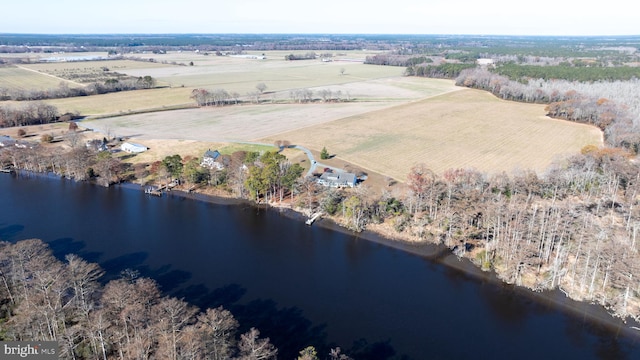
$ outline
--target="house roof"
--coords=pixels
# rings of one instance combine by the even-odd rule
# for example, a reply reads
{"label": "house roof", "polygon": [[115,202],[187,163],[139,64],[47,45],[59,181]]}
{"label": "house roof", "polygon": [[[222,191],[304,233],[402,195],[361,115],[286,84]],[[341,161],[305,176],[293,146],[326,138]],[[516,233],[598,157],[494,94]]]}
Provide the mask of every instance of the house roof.
{"label": "house roof", "polygon": [[122,144],[122,145],[130,147],[142,148],[147,149],[147,147],[143,145],[137,143],[127,142],[126,142]]}
{"label": "house roof", "polygon": [[320,176],[320,180],[329,185],[337,185],[350,184],[354,185],[356,182],[356,175],[352,173],[344,172],[325,172]]}
{"label": "house roof", "polygon": [[211,158],[215,160],[221,155],[217,150],[211,151],[210,149],[206,151],[204,155],[205,159],[207,157]]}

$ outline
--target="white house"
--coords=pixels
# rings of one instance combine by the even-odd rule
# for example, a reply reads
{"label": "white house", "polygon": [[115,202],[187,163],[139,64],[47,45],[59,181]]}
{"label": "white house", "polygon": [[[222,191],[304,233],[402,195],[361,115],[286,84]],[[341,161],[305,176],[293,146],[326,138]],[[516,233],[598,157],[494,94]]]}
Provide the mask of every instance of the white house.
{"label": "white house", "polygon": [[148,150],[149,149],[145,146],[140,144],[127,142],[124,142],[121,146],[121,150],[130,153],[141,153]]}
{"label": "white house", "polygon": [[222,162],[221,154],[216,150],[212,151],[209,149],[204,153],[202,161],[200,165],[205,168],[221,170],[224,168],[224,164]]}

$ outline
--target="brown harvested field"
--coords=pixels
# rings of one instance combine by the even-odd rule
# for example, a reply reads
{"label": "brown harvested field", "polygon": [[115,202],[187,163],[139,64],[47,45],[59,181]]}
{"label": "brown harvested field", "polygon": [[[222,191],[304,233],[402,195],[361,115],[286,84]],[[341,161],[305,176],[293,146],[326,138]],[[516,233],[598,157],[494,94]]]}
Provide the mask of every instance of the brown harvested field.
{"label": "brown harvested field", "polygon": [[336,157],[325,163],[341,167],[348,163],[355,167],[403,181],[411,166],[423,162],[440,174],[448,168],[473,168],[490,173],[523,169],[531,169],[542,172],[555,160],[580,151],[587,144],[601,145],[602,133],[594,127],[544,117],[544,105],[528,104],[504,101],[482,91],[458,88],[458,91],[446,92],[443,87],[440,95],[414,102],[388,101],[324,104],[269,104],[185,110],[124,116],[85,122],[86,126],[98,129],[107,129],[121,136],[132,136],[139,139],[172,139],[195,140],[213,143],[229,141],[253,141],[271,144],[276,140],[286,140],[309,148],[317,152],[324,146]]}
{"label": "brown harvested field", "polygon": [[[361,101],[333,103],[293,104],[269,104],[213,107],[141,114],[121,116],[103,119],[84,121],[83,126],[103,131],[107,129],[115,131],[121,136],[136,136],[141,138],[190,139],[205,141],[227,141],[232,140],[251,141],[355,115],[367,113],[410,101],[450,91],[456,91],[460,89],[455,87],[451,81],[397,77],[397,78],[366,81],[346,85],[340,89],[361,95]],[[58,105],[66,100],[56,101]]]}
{"label": "brown harvested field", "polygon": [[268,137],[274,137],[278,134],[311,126],[358,114],[365,113],[393,105],[390,101],[369,103],[307,104],[268,104],[202,108],[121,116],[81,122],[80,126],[91,128],[98,131],[113,130],[120,136],[131,136],[144,139],[189,139],[203,141],[254,141]]}
{"label": "brown harvested field", "polygon": [[[237,93],[246,100],[248,93],[256,91],[256,85],[261,82],[267,85],[266,93],[261,96],[262,101],[277,101],[290,100],[290,89],[306,88],[314,90],[318,99],[320,89],[329,89],[342,99],[394,101],[403,101],[422,98],[453,87],[450,81],[438,81],[424,82],[423,79],[401,77],[404,68],[367,65],[356,62],[323,62],[319,60],[299,61],[285,61],[283,53],[265,60],[260,60],[222,56],[207,56],[190,53],[172,53],[164,55],[147,55],[158,62],[124,60],[47,63],[23,65],[22,75],[49,81],[45,87],[55,87],[66,78],[72,78],[76,75],[101,76],[102,67],[108,67],[111,72],[117,72],[132,76],[152,76],[158,81],[158,85],[171,87],[46,101],[58,107],[61,113],[76,112],[89,116],[121,114],[195,104],[190,95],[193,88],[199,87],[211,90],[224,89],[231,93]],[[161,61],[186,63],[193,61],[195,66],[179,66],[160,63]],[[368,53],[350,52],[349,57],[362,58]]]}
{"label": "brown harvested field", "polygon": [[[335,161],[347,161],[360,167],[403,181],[411,167],[418,163],[425,163],[438,174],[450,168],[471,168],[492,173],[504,171],[509,172],[520,169],[532,169],[541,173],[555,160],[580,151],[587,144],[602,145],[602,133],[595,127],[547,118],[544,114],[544,105],[526,104],[500,100],[489,93],[477,90],[465,89],[421,101],[342,119],[278,135],[277,137],[318,150],[326,146],[330,153],[337,155]],[[262,139],[265,143],[276,139],[275,135]]]}
{"label": "brown harvested field", "polygon": [[[401,68],[372,66],[350,61],[284,61],[284,53],[267,53],[267,60],[197,55],[190,52],[148,56],[161,61],[194,62],[194,66],[179,66],[156,63],[127,61],[91,62],[86,71],[92,71],[104,65],[132,76],[150,75],[174,87],[47,101],[59,108],[60,112],[78,112],[84,115],[124,115],[110,118],[85,120],[85,126],[120,136],[130,136],[141,142],[168,139],[177,141],[154,145],[158,155],[176,153],[180,150],[198,153],[209,146],[229,141],[253,141],[271,144],[276,140],[286,140],[318,151],[324,146],[337,157],[327,162],[343,166],[345,161],[369,172],[375,172],[403,181],[412,165],[423,162],[439,173],[456,166],[491,172],[530,168],[541,172],[555,159],[577,152],[587,144],[601,144],[601,133],[592,127],[549,119],[544,116],[544,106],[503,101],[485,92],[455,87],[452,81],[400,76]],[[154,112],[132,115],[125,113],[185,106],[195,103],[189,97],[193,87],[220,88],[246,96],[260,81],[268,85],[261,104]],[[321,90],[328,89],[347,102],[302,104],[287,104],[291,89],[310,88],[318,99]],[[29,65],[31,69],[50,73],[77,70],[83,63]],[[365,52],[352,56],[364,58]]]}

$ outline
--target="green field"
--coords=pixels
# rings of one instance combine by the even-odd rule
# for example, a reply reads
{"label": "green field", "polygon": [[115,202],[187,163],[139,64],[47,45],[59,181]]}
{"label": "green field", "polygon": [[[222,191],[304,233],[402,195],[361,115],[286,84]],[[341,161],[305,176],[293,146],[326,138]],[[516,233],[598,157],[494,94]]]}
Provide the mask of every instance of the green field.
{"label": "green field", "polygon": [[402,75],[404,68],[396,67],[382,67],[353,62],[322,62],[318,60],[285,61],[283,57],[279,58],[263,60],[210,56],[206,61],[194,61],[195,66],[181,67],[171,66],[128,70],[126,73],[135,76],[149,75],[158,80],[159,84],[166,84],[172,86],[199,87],[209,89],[224,89],[230,92],[237,92],[243,95],[249,92],[256,91],[256,83],[266,83],[268,92],[275,92],[299,88],[306,88],[355,82],[366,80]]}
{"label": "green field", "polygon": [[129,91],[90,96],[48,100],[44,101],[57,107],[60,113],[73,112],[77,112],[83,115],[88,116],[114,115],[149,110],[163,110],[167,108],[190,106],[195,104],[189,97],[192,89],[182,88],[159,88],[152,89]]}
{"label": "green field", "polygon": [[[0,89],[5,89],[9,91],[14,90],[20,90],[24,91],[33,90],[45,90],[58,87],[61,82],[66,82],[64,79],[58,78],[26,69],[14,66],[6,66],[4,67],[0,67]],[[72,86],[75,84],[70,84],[68,85]]]}

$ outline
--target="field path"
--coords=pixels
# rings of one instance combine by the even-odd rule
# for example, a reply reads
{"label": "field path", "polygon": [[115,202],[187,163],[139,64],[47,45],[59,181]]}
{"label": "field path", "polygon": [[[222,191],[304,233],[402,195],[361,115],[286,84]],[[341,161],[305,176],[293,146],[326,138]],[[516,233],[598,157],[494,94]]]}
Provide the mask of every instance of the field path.
{"label": "field path", "polygon": [[34,72],[38,74],[43,75],[60,80],[62,82],[70,83],[80,87],[84,87],[87,85],[71,80],[69,80],[55,76],[50,74],[26,67],[20,65],[16,65],[16,67],[27,71]]}

